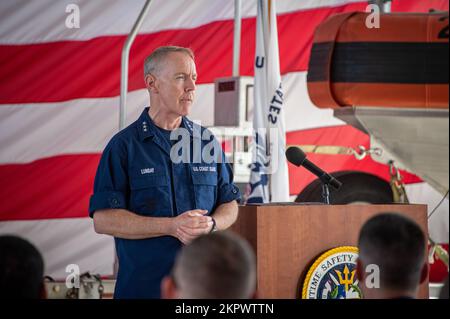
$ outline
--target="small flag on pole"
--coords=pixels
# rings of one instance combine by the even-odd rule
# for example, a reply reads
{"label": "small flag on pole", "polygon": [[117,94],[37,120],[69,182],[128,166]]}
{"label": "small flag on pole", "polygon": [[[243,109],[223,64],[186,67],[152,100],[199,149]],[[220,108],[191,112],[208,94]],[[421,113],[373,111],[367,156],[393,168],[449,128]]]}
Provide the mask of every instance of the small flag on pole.
{"label": "small flag on pole", "polygon": [[256,50],[255,59],[255,72],[253,122],[255,133],[253,152],[253,161],[251,169],[250,186],[250,192],[247,203],[284,202],[289,201],[289,185],[287,164],[285,154],[285,126],[283,106],[283,96],[280,71],[276,13],[275,0],[257,0]]}

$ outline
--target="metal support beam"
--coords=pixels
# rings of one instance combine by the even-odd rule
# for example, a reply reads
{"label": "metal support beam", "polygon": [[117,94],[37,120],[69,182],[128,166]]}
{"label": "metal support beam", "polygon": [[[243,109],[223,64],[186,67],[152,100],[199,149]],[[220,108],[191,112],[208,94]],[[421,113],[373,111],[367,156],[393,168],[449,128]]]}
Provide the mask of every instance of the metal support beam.
{"label": "metal support beam", "polygon": [[119,130],[124,129],[126,122],[126,101],[128,85],[128,75],[129,55],[130,49],[141,26],[145,17],[148,13],[151,0],[147,0],[139,16],[126,40],[126,41],[122,50],[121,61],[121,76],[120,99],[119,126]]}
{"label": "metal support beam", "polygon": [[241,0],[235,0],[235,9],[234,26],[234,30],[233,53],[233,71],[232,75],[236,77],[239,76],[240,62],[240,52],[241,30]]}
{"label": "metal support beam", "polygon": [[385,2],[384,0],[383,7],[383,12],[386,13],[391,13],[392,9],[391,11],[391,7],[392,1],[390,0],[386,0]]}

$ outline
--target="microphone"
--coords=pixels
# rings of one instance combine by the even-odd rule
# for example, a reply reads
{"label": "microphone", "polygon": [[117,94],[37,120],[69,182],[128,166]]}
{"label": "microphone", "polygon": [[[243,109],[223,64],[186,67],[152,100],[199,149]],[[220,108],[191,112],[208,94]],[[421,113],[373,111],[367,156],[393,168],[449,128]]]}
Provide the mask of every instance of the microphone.
{"label": "microphone", "polygon": [[321,181],[325,184],[331,185],[334,189],[338,190],[342,185],[342,183],[307,159],[305,153],[301,149],[297,147],[292,146],[287,149],[285,153],[287,158],[289,162],[297,166],[302,166],[318,177]]}

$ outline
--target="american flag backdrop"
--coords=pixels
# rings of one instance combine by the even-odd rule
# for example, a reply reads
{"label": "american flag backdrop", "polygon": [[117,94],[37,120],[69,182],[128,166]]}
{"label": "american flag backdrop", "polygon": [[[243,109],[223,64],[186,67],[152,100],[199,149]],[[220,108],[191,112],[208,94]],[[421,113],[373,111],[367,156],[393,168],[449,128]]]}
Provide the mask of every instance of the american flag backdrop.
{"label": "american flag backdrop", "polygon": [[[45,273],[56,278],[64,278],[67,264],[78,264],[82,270],[109,276],[113,273],[114,247],[112,238],[95,233],[87,211],[95,174],[102,150],[111,137],[118,131],[121,57],[122,47],[145,1],[71,0],[1,0],[0,8],[0,234],[17,234],[31,240],[43,253],[46,265]],[[143,79],[143,61],[152,50],[161,45],[176,45],[190,47],[195,52],[198,76],[197,96],[190,118],[208,126],[214,123],[214,79],[232,75],[234,0],[153,0],[148,14],[130,52],[127,123],[134,121],[149,102]],[[368,145],[368,137],[332,117],[331,110],[321,110],[314,107],[307,96],[306,74],[315,27],[332,14],[366,9],[367,1],[353,0],[285,0],[277,2],[280,67],[283,85],[285,118],[288,142],[331,145],[337,143],[349,146]],[[244,0],[242,4],[242,29],[240,63],[240,75],[253,75],[255,51],[256,1]],[[398,12],[426,12],[431,8],[448,11],[449,0],[396,0],[391,9]],[[331,161],[319,156],[314,161],[331,172],[336,167],[351,167],[382,174],[381,165],[369,159],[360,162],[344,157]],[[411,193],[420,201],[429,203],[431,208],[441,199],[414,175],[406,173],[405,181],[411,184]],[[430,232],[438,242],[448,243],[448,201],[445,201],[442,213],[437,213],[430,222]],[[66,23],[70,13],[65,10],[70,3],[79,7],[80,28],[70,28]],[[290,194],[294,195],[312,180],[294,175],[290,168]]]}

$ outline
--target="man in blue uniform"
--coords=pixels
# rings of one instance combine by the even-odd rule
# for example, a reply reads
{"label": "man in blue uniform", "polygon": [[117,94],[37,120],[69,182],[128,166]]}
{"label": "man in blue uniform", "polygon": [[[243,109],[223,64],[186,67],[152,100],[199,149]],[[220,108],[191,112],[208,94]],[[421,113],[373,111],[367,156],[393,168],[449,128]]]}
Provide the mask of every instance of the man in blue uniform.
{"label": "man in blue uniform", "polygon": [[[237,201],[240,197],[239,189],[233,184],[231,168],[225,162],[223,152],[215,146],[219,143],[213,137],[204,139],[208,131],[187,119],[195,94],[197,74],[192,51],[182,47],[159,47],[145,60],[144,69],[145,82],[150,96],[150,107],[145,108],[138,120],[114,136],[104,150],[98,169],[90,202],[89,213],[93,219],[96,232],[114,236],[119,263],[115,294],[115,298],[159,298],[161,279],[171,271],[176,254],[183,244],[187,244],[200,235],[227,228],[235,222],[238,210]],[[209,150],[199,157],[195,145],[200,145],[200,151]],[[187,134],[173,134],[181,130]],[[182,153],[181,160],[179,155],[180,145]]]}

